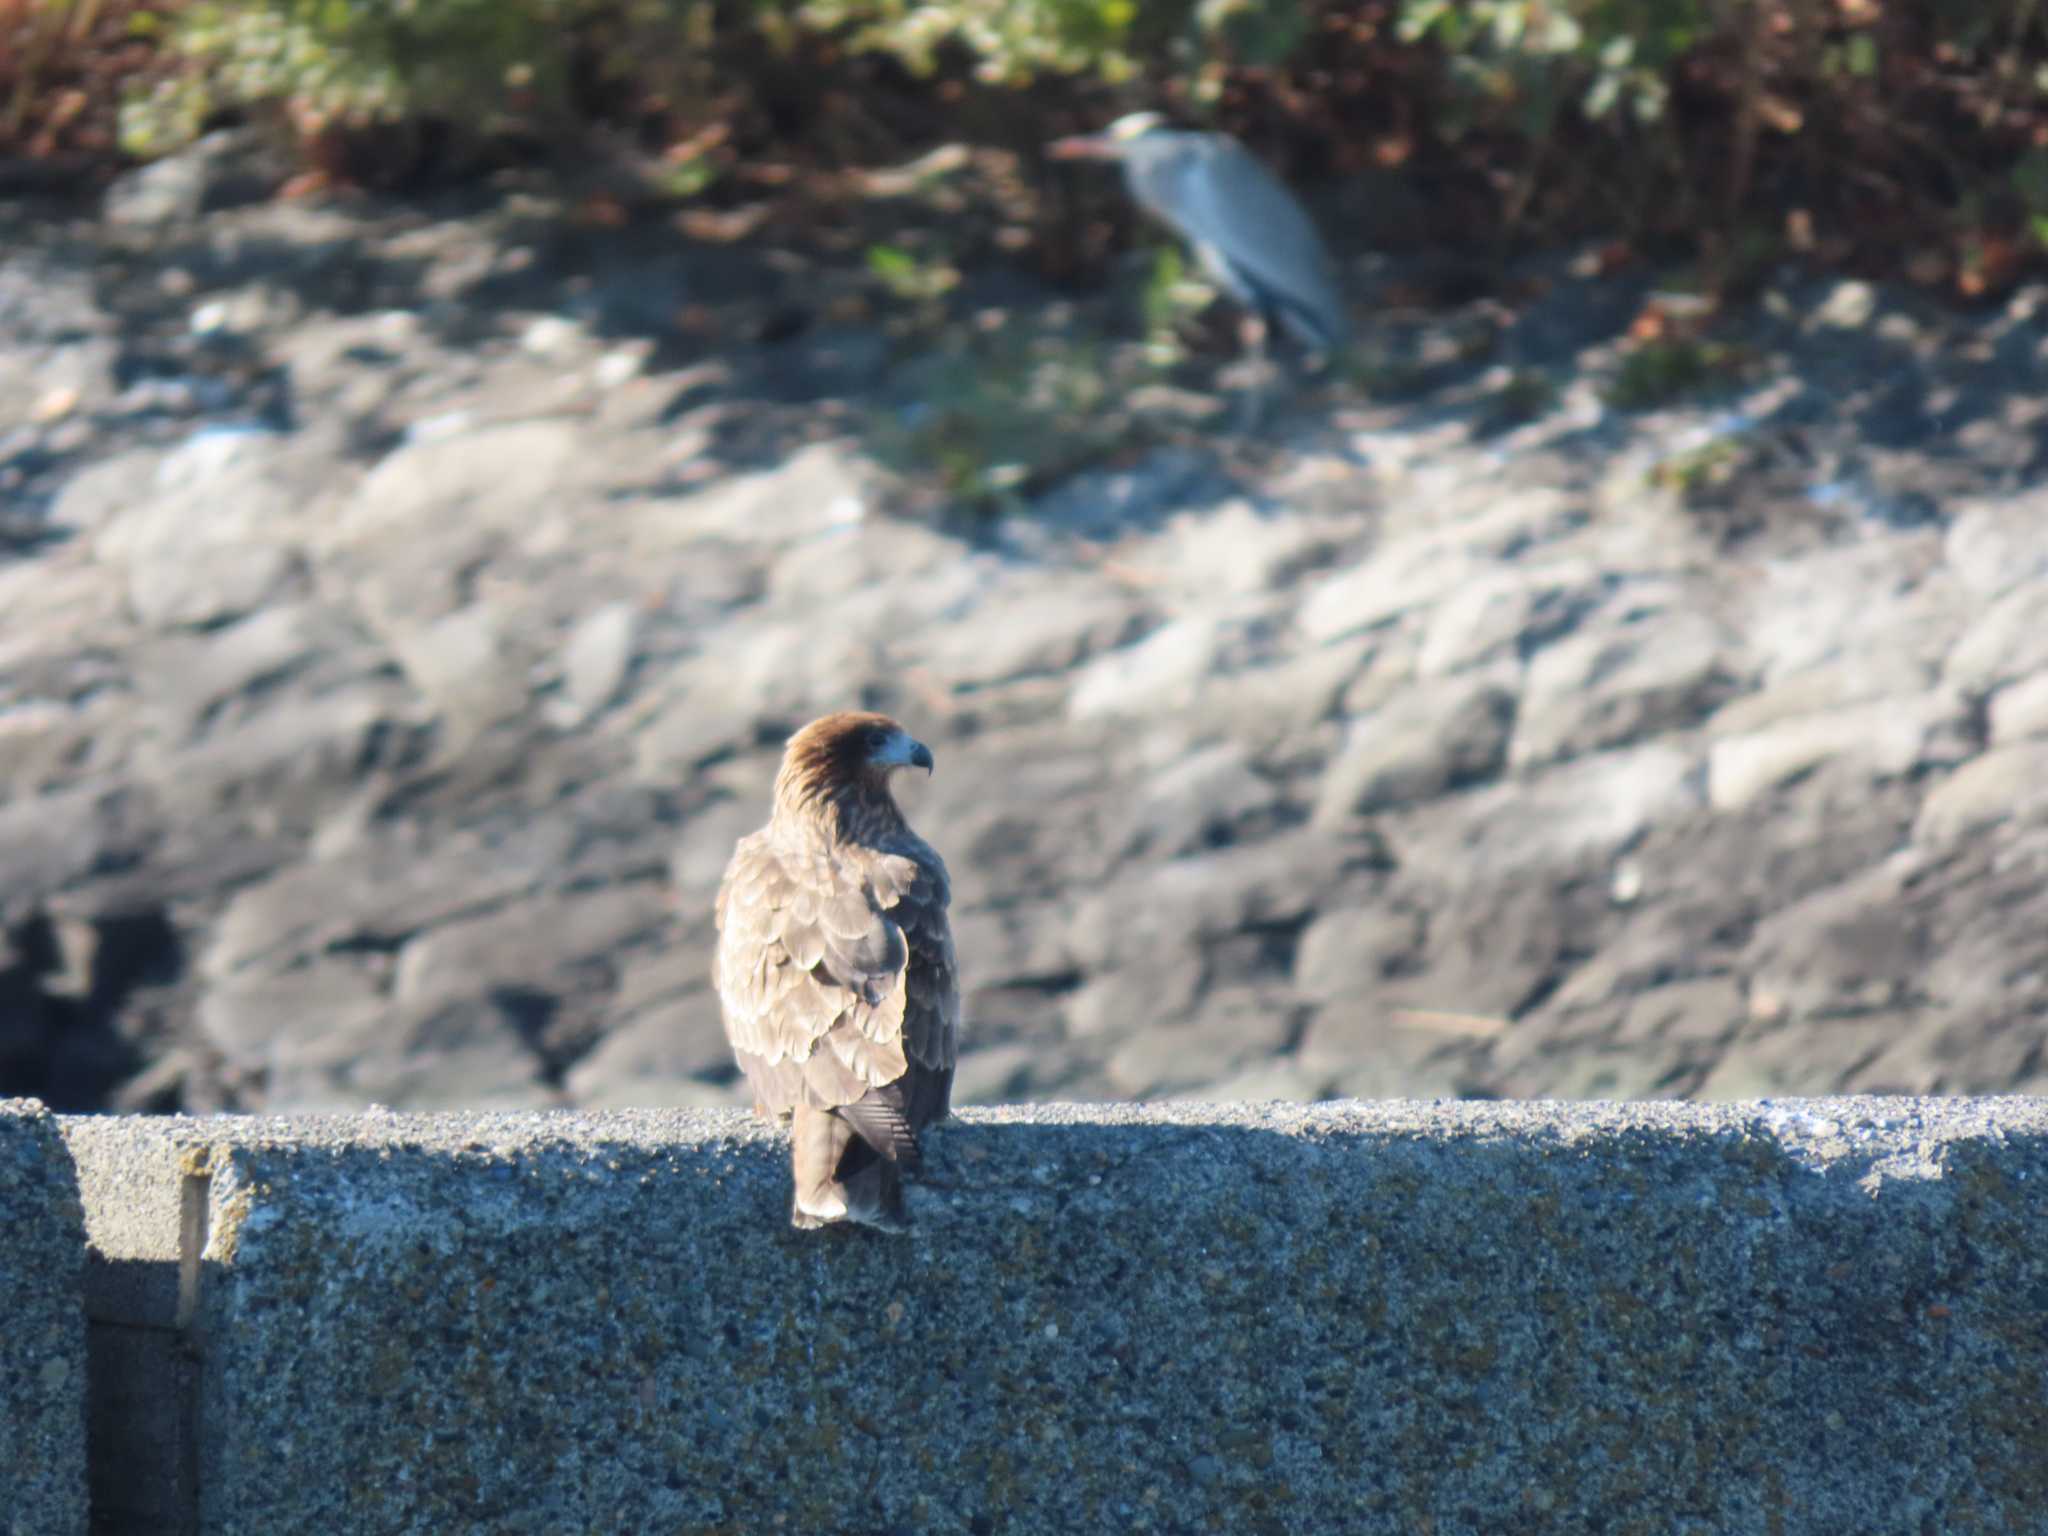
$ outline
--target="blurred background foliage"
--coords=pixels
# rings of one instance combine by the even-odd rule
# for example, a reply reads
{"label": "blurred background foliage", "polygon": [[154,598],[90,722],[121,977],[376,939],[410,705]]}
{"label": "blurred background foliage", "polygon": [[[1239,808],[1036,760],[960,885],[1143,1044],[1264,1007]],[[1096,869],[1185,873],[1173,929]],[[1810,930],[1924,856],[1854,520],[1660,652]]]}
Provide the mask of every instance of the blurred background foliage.
{"label": "blurred background foliage", "polygon": [[772,159],[783,173],[888,164],[960,138],[1026,152],[1045,137],[1142,105],[1239,131],[1286,172],[1327,183],[1399,174],[1418,192],[1428,237],[1501,248],[1592,232],[1695,260],[1714,287],[1791,251],[1830,265],[1910,275],[1972,296],[2000,291],[2048,250],[2048,0],[1061,0],[0,0],[0,156],[98,172],[170,151],[213,125],[249,121],[274,128],[314,174],[399,185],[510,161],[575,159],[595,140],[631,147],[655,196],[702,197],[731,174]]}

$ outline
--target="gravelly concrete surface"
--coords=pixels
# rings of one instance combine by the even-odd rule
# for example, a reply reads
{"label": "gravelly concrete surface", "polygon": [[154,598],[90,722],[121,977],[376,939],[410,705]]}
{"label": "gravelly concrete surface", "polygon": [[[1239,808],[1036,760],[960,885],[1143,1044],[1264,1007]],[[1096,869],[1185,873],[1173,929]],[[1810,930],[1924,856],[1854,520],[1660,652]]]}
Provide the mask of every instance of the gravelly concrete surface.
{"label": "gravelly concrete surface", "polygon": [[87,1528],[86,1429],[87,1344],[82,1287],[84,1244],[75,1179],[55,1120],[33,1101],[0,1099],[0,1530],[11,1536],[83,1536]]}
{"label": "gravelly concrete surface", "polygon": [[205,1529],[549,1532],[563,1530],[1478,1532],[2025,1531],[2048,1501],[2048,1101],[1843,1099],[1724,1105],[1370,1104],[1014,1108],[971,1112],[934,1134],[911,1237],[790,1231],[780,1140],[748,1117],[724,1112],[64,1122],[80,1164],[140,1168],[131,1192],[209,1168],[211,1224],[201,1285]]}

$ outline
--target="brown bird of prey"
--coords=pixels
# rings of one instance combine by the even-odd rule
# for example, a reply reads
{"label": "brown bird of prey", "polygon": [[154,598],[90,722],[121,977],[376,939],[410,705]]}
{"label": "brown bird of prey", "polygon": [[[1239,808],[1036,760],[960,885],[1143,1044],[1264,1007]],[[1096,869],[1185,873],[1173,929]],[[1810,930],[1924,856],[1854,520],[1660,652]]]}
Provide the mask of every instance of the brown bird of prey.
{"label": "brown bird of prey", "polygon": [[909,826],[891,795],[890,775],[905,767],[933,768],[932,753],[892,719],[876,713],[838,712],[816,719],[787,740],[767,826],[739,840],[717,897],[718,944],[712,969],[728,1037],[755,1094],[757,1113],[792,1121],[793,1226],[808,1228],[849,1221],[898,1232],[908,1226],[899,1176],[918,1167],[922,1129],[947,1116],[957,1052],[959,997],[955,953],[948,917],[949,879],[943,860]]}

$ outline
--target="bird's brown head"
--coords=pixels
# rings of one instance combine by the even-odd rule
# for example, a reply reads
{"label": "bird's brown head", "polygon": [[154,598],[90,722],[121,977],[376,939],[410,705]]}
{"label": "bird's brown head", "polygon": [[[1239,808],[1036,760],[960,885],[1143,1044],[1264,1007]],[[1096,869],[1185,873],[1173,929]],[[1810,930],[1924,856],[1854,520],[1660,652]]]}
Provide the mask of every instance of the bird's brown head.
{"label": "bird's brown head", "polygon": [[929,774],[935,765],[930,750],[890,717],[873,712],[841,711],[812,721],[788,739],[775,788],[776,814],[814,815],[828,807],[845,816],[897,816],[889,788],[889,776],[903,767],[923,767]]}

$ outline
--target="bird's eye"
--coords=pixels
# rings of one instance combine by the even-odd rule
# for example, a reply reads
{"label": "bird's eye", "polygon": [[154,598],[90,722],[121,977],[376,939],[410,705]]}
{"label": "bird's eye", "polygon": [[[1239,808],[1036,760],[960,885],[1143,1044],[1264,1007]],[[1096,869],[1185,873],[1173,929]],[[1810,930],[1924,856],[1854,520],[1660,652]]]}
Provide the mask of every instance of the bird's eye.
{"label": "bird's eye", "polygon": [[878,728],[871,728],[866,734],[866,744],[871,751],[879,751],[886,742],[886,733]]}

